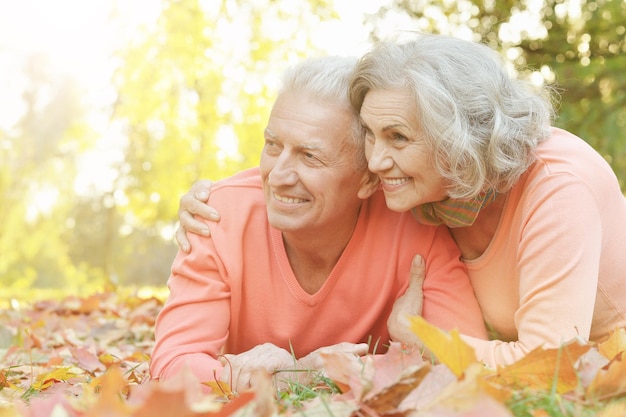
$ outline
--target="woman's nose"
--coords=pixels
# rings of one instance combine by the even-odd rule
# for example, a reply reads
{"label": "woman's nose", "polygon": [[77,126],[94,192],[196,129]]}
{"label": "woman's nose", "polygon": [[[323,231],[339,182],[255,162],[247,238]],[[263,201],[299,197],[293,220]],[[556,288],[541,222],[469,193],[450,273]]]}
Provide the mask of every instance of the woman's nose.
{"label": "woman's nose", "polygon": [[371,172],[379,172],[384,171],[390,169],[393,165],[393,161],[388,152],[388,151],[382,141],[376,139],[366,154],[368,161],[368,167]]}

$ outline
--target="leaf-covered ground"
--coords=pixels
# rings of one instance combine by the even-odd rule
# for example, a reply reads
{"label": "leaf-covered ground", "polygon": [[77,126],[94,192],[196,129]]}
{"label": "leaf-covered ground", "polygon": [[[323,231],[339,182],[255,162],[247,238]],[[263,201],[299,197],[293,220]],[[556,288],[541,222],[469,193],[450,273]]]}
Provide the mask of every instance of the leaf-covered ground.
{"label": "leaf-covered ground", "polygon": [[150,380],[148,372],[149,357],[153,344],[153,323],[163,303],[159,298],[130,296],[112,292],[85,297],[72,297],[28,303],[7,303],[0,311],[0,417],[60,417],[247,416],[301,415],[306,416],[601,416],[626,416],[626,332],[619,330],[605,343],[596,346],[574,342],[553,350],[537,350],[515,365],[491,371],[480,365],[455,333],[447,334],[438,331],[418,318],[413,321],[412,327],[439,360],[437,364],[423,360],[419,352],[405,350],[401,345],[392,345],[386,354],[363,357],[335,354],[325,356],[325,372],[311,385],[287,384],[288,389],[277,392],[274,384],[280,375],[259,377],[250,392],[231,393],[226,385],[215,395],[202,394],[199,383],[187,371],[170,381],[159,383]]}

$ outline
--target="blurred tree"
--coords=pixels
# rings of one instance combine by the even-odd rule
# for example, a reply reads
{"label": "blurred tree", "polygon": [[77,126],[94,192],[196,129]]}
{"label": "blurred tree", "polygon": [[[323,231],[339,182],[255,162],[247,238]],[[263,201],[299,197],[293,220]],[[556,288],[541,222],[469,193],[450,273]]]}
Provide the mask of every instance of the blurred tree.
{"label": "blurred tree", "polygon": [[[368,18],[373,27],[392,14],[404,14],[412,18],[416,30],[467,37],[487,43],[521,68],[527,68],[546,82],[554,84],[561,94],[559,114],[556,124],[584,138],[610,162],[625,190],[626,172],[626,58],[626,3],[622,0],[547,0],[538,1],[496,0],[483,1],[473,0],[448,1],[428,0],[395,0]],[[382,35],[375,30],[371,38],[376,39]]]}
{"label": "blurred tree", "polygon": [[175,221],[180,196],[199,178],[219,179],[240,170],[257,164],[263,142],[262,135],[276,88],[276,75],[297,58],[314,55],[315,49],[310,42],[312,29],[317,22],[333,17],[330,0],[295,0],[288,3],[269,0],[219,0],[215,1],[187,0],[163,0],[161,15],[155,28],[147,32],[121,53],[122,64],[115,78],[119,96],[116,104],[114,118],[124,124],[128,141],[120,185],[128,200],[125,210],[135,218],[135,225],[163,227],[165,223]]}
{"label": "blurred tree", "polygon": [[73,80],[60,74],[48,62],[45,56],[37,55],[24,59],[22,104],[25,109],[21,117],[11,129],[0,131],[0,202],[0,286],[26,287],[30,285],[61,286],[68,284],[64,277],[74,278],[75,271],[61,236],[65,231],[67,215],[73,199],[73,182],[76,174],[74,161],[85,137],[85,130],[80,123],[82,110],[79,93]]}

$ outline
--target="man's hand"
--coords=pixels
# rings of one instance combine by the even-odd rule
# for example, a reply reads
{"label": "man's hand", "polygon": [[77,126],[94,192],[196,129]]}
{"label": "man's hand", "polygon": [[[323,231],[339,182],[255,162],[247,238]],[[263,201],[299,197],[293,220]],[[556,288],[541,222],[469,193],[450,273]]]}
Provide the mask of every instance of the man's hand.
{"label": "man's hand", "polygon": [[221,376],[221,381],[229,383],[233,391],[240,391],[250,388],[254,383],[254,379],[259,370],[263,370],[273,376],[279,390],[286,388],[290,382],[306,385],[310,383],[312,378],[323,370],[324,363],[320,353],[348,353],[361,356],[368,353],[368,344],[340,343],[318,349],[296,361],[291,353],[270,343],[257,346],[246,352],[237,355],[229,354],[223,355],[220,360],[224,366]]}
{"label": "man's hand", "polygon": [[211,180],[199,180],[193,184],[192,188],[187,193],[181,197],[179,204],[178,216],[180,221],[175,237],[180,248],[185,252],[189,252],[191,248],[190,243],[185,233],[189,232],[205,236],[210,236],[210,231],[206,224],[194,217],[194,214],[202,218],[213,221],[218,221],[220,217],[218,212],[213,208],[207,205],[208,198],[212,184]]}
{"label": "man's hand", "polygon": [[323,358],[321,356],[322,353],[348,353],[360,356],[366,355],[368,352],[368,345],[365,343],[356,344],[345,342],[320,348],[303,357],[297,361],[297,365],[298,369],[307,370],[322,370],[324,366]]}
{"label": "man's hand", "polygon": [[409,285],[405,293],[395,301],[393,308],[387,323],[389,332],[392,340],[410,345],[422,346],[421,340],[410,330],[408,317],[413,316],[421,316],[423,304],[423,292],[422,288],[425,276],[425,266],[423,258],[419,255],[415,255],[411,265],[409,281]]}
{"label": "man's hand", "polygon": [[289,368],[294,370],[296,362],[295,358],[286,350],[278,347],[270,343],[265,343],[240,354],[226,354],[220,357],[220,361],[224,366],[220,380],[230,384],[232,391],[241,391],[249,388],[255,375],[257,370],[264,370],[271,375],[278,371]]}

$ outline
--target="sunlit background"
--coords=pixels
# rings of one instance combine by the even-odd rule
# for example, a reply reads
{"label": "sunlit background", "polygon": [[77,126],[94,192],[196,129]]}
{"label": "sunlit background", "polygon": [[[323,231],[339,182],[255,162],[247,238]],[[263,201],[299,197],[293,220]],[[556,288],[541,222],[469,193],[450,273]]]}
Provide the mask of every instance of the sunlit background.
{"label": "sunlit background", "polygon": [[16,289],[38,286],[77,290],[119,285],[164,285],[176,248],[172,240],[179,197],[199,178],[218,179],[257,164],[262,131],[282,70],[304,57],[323,54],[363,54],[375,40],[411,31],[436,32],[488,43],[536,83],[556,83],[562,95],[558,124],[585,138],[609,160],[622,182],[626,177],[626,58],[626,0],[550,0],[504,1],[260,0],[0,0],[0,287]]}

